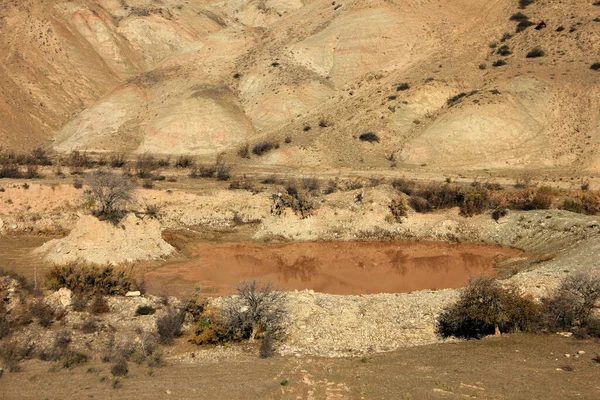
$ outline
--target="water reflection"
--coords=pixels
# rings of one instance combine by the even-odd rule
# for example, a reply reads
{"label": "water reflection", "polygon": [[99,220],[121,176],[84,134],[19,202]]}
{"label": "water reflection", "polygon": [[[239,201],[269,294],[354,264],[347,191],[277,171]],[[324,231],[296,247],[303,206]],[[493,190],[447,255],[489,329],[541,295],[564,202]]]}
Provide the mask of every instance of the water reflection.
{"label": "water reflection", "polygon": [[181,264],[167,264],[145,276],[151,287],[167,281],[168,275],[177,276],[177,284],[190,286],[199,282],[204,286],[213,287],[215,295],[229,292],[234,283],[242,279],[255,278],[276,282],[284,289],[311,289],[321,292],[347,294],[404,292],[425,289],[460,287],[473,275],[493,274],[493,259],[497,257],[518,256],[519,252],[515,250],[479,245],[400,242],[339,242],[331,243],[322,242],[318,243],[298,243],[275,245],[265,245],[250,243],[197,244],[192,251],[200,257]]}

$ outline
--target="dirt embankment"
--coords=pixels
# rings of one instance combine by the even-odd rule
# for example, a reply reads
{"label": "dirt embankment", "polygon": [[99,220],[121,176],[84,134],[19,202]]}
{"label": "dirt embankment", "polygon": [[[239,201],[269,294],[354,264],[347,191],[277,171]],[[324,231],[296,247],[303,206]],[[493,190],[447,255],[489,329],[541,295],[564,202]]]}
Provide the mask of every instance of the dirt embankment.
{"label": "dirt embankment", "polygon": [[64,264],[75,261],[80,260],[95,264],[121,264],[135,261],[153,259],[169,256],[175,249],[161,238],[161,224],[157,220],[137,218],[134,214],[129,214],[117,226],[99,220],[92,216],[82,215],[73,230],[65,238],[50,240],[35,251],[45,254],[45,259],[49,262],[57,264]]}

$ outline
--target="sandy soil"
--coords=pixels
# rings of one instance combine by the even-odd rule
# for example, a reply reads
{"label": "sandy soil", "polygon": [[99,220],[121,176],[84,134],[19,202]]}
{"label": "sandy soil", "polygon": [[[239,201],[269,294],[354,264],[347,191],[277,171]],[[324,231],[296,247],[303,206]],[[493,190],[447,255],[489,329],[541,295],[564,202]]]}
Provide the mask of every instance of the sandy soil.
{"label": "sandy soil", "polygon": [[[161,399],[173,397],[183,399],[203,398],[220,399],[424,399],[470,398],[487,399],[597,399],[600,395],[600,387],[597,380],[600,364],[592,359],[600,350],[600,343],[593,341],[580,341],[555,335],[510,335],[499,338],[490,337],[485,340],[402,349],[391,353],[364,356],[363,363],[360,358],[336,359],[305,357],[277,357],[265,360],[258,359],[255,352],[219,352],[223,355],[215,359],[206,359],[199,350],[185,345],[174,348],[167,367],[150,370],[146,367],[130,364],[130,376],[119,379],[121,388],[113,389],[108,365],[96,362],[73,369],[48,372],[50,364],[38,361],[26,362],[22,373],[5,374],[1,379],[0,396],[4,399],[64,399],[67,392],[69,398],[116,398]],[[180,353],[184,349],[191,353]]]}

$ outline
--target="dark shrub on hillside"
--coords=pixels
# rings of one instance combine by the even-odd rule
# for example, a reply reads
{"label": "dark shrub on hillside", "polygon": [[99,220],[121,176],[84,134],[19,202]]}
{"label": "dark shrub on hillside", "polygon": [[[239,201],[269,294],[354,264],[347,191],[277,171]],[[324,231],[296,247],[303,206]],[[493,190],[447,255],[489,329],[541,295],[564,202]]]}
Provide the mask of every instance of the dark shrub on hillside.
{"label": "dark shrub on hillside", "polygon": [[526,56],[526,58],[534,58],[541,57],[545,55],[545,53],[541,48],[537,47],[528,52]]}
{"label": "dark shrub on hillside", "polygon": [[519,8],[523,9],[525,8],[529,5],[535,2],[533,1],[535,0],[519,0]]}
{"label": "dark shrub on hillside", "polygon": [[594,70],[595,71],[599,71],[600,69],[600,62],[595,62],[597,63],[593,63],[590,67],[590,69]]}
{"label": "dark shrub on hillside", "polygon": [[124,358],[119,358],[111,367],[111,375],[119,377],[125,376],[129,373],[127,362]]}
{"label": "dark shrub on hillside", "polygon": [[507,56],[511,54],[512,54],[512,52],[509,47],[508,45],[503,45],[497,50],[497,54],[501,55],[502,56]]}
{"label": "dark shrub on hillside", "polygon": [[279,148],[279,144],[275,142],[267,141],[263,141],[258,143],[257,143],[253,146],[252,151],[255,155],[260,156],[261,156],[274,149],[275,149]]}
{"label": "dark shrub on hillside", "polygon": [[493,67],[497,67],[506,65],[506,61],[505,61],[501,59],[494,61],[492,64]]}
{"label": "dark shrub on hillside", "polygon": [[373,132],[367,132],[360,135],[359,138],[361,141],[365,141],[371,143],[375,142],[379,142],[380,140],[379,136]]}
{"label": "dark shrub on hillside", "polygon": [[7,165],[3,165],[0,169],[0,178],[11,178],[15,179],[24,177],[20,170],[18,166],[14,164],[9,164]]}
{"label": "dark shrub on hillside", "polygon": [[303,177],[301,182],[302,184],[302,188],[309,192],[318,192],[320,188],[320,184],[319,180],[315,177]]}
{"label": "dark shrub on hillside", "polygon": [[420,213],[426,213],[432,211],[432,208],[426,199],[422,197],[417,196],[413,196],[409,198],[409,204],[414,211]]}
{"label": "dark shrub on hillside", "polygon": [[396,88],[397,91],[404,91],[410,89],[410,87],[409,83],[403,82],[405,83],[398,84]]}
{"label": "dark shrub on hillside", "polygon": [[438,318],[438,333],[443,337],[455,337],[471,339],[493,334],[498,330],[502,333],[517,331],[534,331],[540,328],[542,321],[541,307],[530,298],[523,296],[515,289],[504,289],[495,279],[488,277],[479,277],[471,280],[467,286],[462,290],[460,298],[457,303],[445,308]]}
{"label": "dark shrub on hillside", "polygon": [[168,313],[158,318],[156,321],[157,332],[159,336],[159,343],[167,345],[173,343],[175,338],[182,335],[182,325],[185,317],[184,313],[177,311],[173,310],[169,310]]}
{"label": "dark shrub on hillside", "polygon": [[111,266],[101,267],[80,265],[75,262],[64,266],[55,266],[46,274],[46,286],[52,290],[57,290],[63,287],[79,293],[98,293],[108,295],[124,294],[131,289],[135,282],[132,276],[124,271],[117,271]]}
{"label": "dark shrub on hillside", "polygon": [[0,339],[2,339],[6,337],[11,333],[11,329],[10,324],[8,320],[5,315],[0,315]]}
{"label": "dark shrub on hillside", "polygon": [[510,16],[509,20],[514,21],[525,21],[529,19],[529,17],[521,12],[518,12]]}
{"label": "dark shrub on hillside", "polygon": [[468,95],[466,92],[462,92],[458,94],[447,99],[447,105],[450,107],[456,104],[464,97]]}
{"label": "dark shrub on hillside", "polygon": [[156,311],[157,310],[153,307],[148,305],[140,305],[136,310],[136,315],[153,315]]}
{"label": "dark shrub on hillside", "polygon": [[557,27],[556,32],[561,32],[565,30],[565,27],[561,25]]}
{"label": "dark shrub on hillside", "polygon": [[535,25],[537,25],[533,22],[528,20],[524,20],[522,21],[521,21],[517,24],[516,31],[518,33],[523,31],[529,27]]}

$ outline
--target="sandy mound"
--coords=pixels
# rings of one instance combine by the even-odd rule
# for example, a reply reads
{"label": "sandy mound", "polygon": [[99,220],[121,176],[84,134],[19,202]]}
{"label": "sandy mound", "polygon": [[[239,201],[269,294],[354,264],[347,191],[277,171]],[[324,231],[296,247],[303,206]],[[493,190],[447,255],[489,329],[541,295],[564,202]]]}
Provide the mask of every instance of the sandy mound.
{"label": "sandy mound", "polygon": [[139,219],[131,213],[122,222],[119,226],[114,226],[109,223],[100,221],[91,216],[82,216],[75,227],[67,237],[49,241],[35,251],[39,253],[45,253],[46,260],[58,264],[65,264],[80,259],[93,263],[100,264],[110,263],[115,264],[140,260],[154,259],[172,254],[175,249],[161,238],[161,225],[158,221],[149,219]]}

